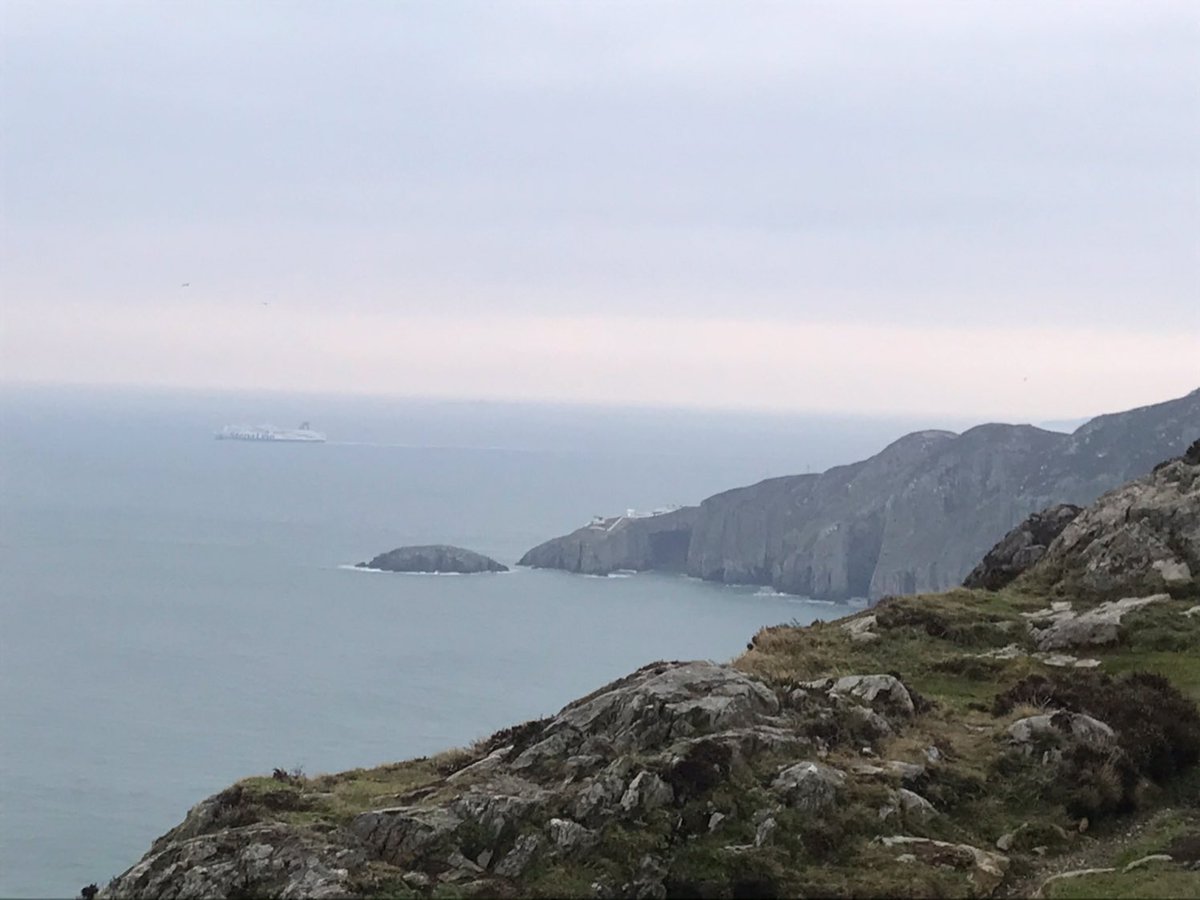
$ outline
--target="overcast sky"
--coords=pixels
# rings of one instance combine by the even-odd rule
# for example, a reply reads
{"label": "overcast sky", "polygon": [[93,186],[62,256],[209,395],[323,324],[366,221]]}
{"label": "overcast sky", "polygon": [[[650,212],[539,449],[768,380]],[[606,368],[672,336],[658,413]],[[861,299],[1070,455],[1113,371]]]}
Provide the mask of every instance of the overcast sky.
{"label": "overcast sky", "polygon": [[3,223],[2,380],[324,390],[432,396],[868,412],[979,414],[1020,420],[1087,414],[1170,398],[1200,385],[1200,22],[1194,2],[1062,3],[631,2],[61,2],[0,0]]}

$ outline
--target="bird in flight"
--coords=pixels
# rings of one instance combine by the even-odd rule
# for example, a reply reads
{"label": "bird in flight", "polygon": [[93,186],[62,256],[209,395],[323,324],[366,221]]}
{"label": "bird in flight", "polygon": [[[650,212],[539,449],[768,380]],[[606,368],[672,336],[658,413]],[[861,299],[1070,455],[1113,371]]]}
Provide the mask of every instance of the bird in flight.
{"label": "bird in flight", "polygon": [[186,283],[181,284],[181,286],[182,288],[186,288],[190,286],[190,282]]}

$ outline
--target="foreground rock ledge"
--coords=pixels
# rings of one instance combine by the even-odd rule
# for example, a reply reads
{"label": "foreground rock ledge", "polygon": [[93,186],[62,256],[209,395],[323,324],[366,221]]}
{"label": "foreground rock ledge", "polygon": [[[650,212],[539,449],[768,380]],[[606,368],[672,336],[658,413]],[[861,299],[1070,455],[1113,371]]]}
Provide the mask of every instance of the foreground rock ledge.
{"label": "foreground rock ledge", "polygon": [[488,572],[507,572],[508,567],[488,557],[470,550],[448,545],[423,545],[402,547],[376,556],[368,562],[359,563],[357,567],[404,573],[446,573],[469,574]]}
{"label": "foreground rock ledge", "polygon": [[[872,674],[798,686],[783,693],[731,666],[702,662],[653,663],[571,704],[554,717],[502,731],[447,766],[424,787],[389,797],[392,803],[339,817],[315,782],[277,773],[278,788],[256,798],[244,782],[200,803],[137,864],[105,887],[102,897],[192,897],[262,895],[300,898],[370,894],[393,882],[427,887],[438,884],[486,894],[537,866],[552,865],[594,848],[611,825],[636,830],[643,824],[669,822],[682,841],[717,829],[712,790],[733,781],[747,786],[755,815],[740,814],[732,807],[716,817],[730,852],[741,852],[738,836],[769,847],[774,819],[786,813],[814,815],[834,807],[850,787],[850,776],[809,758],[826,756],[837,743],[838,722],[853,723],[858,742],[901,730],[913,715],[913,702],[902,682],[890,675]],[[668,859],[649,857],[632,882],[602,885],[602,895],[664,897]],[[323,809],[331,810],[328,822],[312,823]],[[293,821],[256,821],[281,814]]]}

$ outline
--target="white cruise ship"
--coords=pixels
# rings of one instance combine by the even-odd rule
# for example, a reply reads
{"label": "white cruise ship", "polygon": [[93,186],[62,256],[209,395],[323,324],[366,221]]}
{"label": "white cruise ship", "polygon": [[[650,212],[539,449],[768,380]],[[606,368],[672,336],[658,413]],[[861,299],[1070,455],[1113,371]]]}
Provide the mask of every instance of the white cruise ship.
{"label": "white cruise ship", "polygon": [[290,430],[277,428],[271,425],[249,426],[226,426],[215,434],[217,440],[233,440],[275,442],[326,442],[326,434],[312,430],[308,422],[303,422],[298,429]]}

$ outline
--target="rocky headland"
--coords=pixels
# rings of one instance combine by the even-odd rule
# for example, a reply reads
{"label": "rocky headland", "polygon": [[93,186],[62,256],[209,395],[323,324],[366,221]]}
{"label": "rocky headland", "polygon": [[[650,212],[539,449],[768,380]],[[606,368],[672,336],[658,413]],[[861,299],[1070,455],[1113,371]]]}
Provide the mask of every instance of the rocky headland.
{"label": "rocky headland", "polygon": [[402,547],[378,555],[369,561],[357,564],[359,568],[366,568],[400,573],[469,574],[489,572],[507,572],[508,567],[486,556],[463,548],[447,545],[423,545]]}
{"label": "rocky headland", "polygon": [[469,748],[371,769],[311,777],[283,772],[244,780],[198,804],[136,864],[101,891],[101,897],[621,897],[1187,897],[1200,895],[1200,610],[1195,572],[1200,563],[1200,451],[1199,447],[1082,510],[1016,578],[996,591],[960,588],[939,594],[889,598],[845,621],[762,629],[733,664],[656,661],[566,706],[558,714],[503,730]]}
{"label": "rocky headland", "polygon": [[768,585],[779,591],[824,599],[870,598],[942,590],[958,585],[994,544],[1030,514],[1057,504],[1086,505],[1109,489],[1150,471],[1157,461],[1179,454],[1200,436],[1200,393],[1199,389],[1180,399],[1093,419],[1069,435],[1025,425],[984,424],[962,434],[929,430],[904,436],[869,459],[816,474],[780,477],[717,494],[698,505],[660,516],[615,519],[585,527],[530,549],[518,564],[602,575],[621,570],[668,570],[718,582]]}

